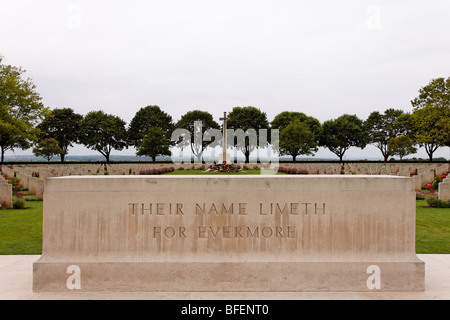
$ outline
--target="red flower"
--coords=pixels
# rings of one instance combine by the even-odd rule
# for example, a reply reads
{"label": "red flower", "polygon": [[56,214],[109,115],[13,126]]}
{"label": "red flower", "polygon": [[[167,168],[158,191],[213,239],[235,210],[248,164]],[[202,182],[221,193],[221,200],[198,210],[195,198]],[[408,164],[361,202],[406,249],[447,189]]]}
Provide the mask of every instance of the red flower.
{"label": "red flower", "polygon": [[13,184],[17,186],[19,184],[17,182]]}
{"label": "red flower", "polygon": [[440,177],[445,178],[447,176],[444,174]]}
{"label": "red flower", "polygon": [[431,188],[433,186],[431,184],[427,184],[427,188]]}

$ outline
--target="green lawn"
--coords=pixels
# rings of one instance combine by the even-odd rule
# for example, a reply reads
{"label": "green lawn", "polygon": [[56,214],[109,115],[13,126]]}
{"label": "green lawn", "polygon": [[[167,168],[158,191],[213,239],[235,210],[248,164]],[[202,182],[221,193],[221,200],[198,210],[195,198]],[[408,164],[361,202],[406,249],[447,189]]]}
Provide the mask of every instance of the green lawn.
{"label": "green lawn", "polygon": [[[42,201],[26,201],[28,209],[14,209],[0,210],[0,255],[16,255],[41,254],[42,250]],[[423,199],[416,202],[416,253],[423,254],[450,254],[450,208],[427,208],[427,203]],[[189,173],[191,174],[196,171],[193,170]]]}
{"label": "green lawn", "polygon": [[416,253],[429,254],[450,254],[450,208],[428,208],[428,203],[424,200],[418,200],[416,203]]}
{"label": "green lawn", "polygon": [[42,221],[43,201],[26,201],[27,209],[14,209],[0,210],[0,255],[16,255],[37,254],[41,254],[42,250]]}

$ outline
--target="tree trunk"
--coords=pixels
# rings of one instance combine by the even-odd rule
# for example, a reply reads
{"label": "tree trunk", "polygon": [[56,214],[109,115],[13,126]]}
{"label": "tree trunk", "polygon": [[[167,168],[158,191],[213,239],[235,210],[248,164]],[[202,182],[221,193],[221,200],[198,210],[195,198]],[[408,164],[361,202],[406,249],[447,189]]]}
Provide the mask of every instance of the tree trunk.
{"label": "tree trunk", "polygon": [[245,163],[249,163],[249,158],[250,152],[246,152],[245,155]]}
{"label": "tree trunk", "polygon": [[1,147],[1,162],[0,163],[3,164],[4,160],[4,155],[5,151],[3,147]]}
{"label": "tree trunk", "polygon": [[152,161],[154,165],[156,162],[156,156],[152,156]]}
{"label": "tree trunk", "polygon": [[63,154],[60,154],[61,162],[64,162],[65,156],[64,152]]}
{"label": "tree trunk", "polygon": [[425,150],[429,157],[429,161],[432,162],[433,156],[434,149],[433,151],[434,146],[432,145],[425,144]]}

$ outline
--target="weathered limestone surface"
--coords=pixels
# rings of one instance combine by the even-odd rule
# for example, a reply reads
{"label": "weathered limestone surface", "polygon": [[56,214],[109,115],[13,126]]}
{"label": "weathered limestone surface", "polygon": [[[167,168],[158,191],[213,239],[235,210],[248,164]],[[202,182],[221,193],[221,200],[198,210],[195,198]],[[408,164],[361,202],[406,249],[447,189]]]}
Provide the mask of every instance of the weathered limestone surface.
{"label": "weathered limestone surface", "polygon": [[46,179],[44,199],[43,254],[33,267],[33,287],[36,291],[189,291],[424,291],[424,263],[415,255],[415,197],[413,179],[397,176],[313,175],[297,176],[77,176]]}
{"label": "weathered limestone surface", "polygon": [[0,204],[5,204],[6,207],[11,208],[12,206],[12,185],[7,182],[7,181],[0,177]]}
{"label": "weathered limestone surface", "polygon": [[448,177],[447,177],[440,183],[439,184],[439,189],[438,196],[440,200],[445,201],[450,201],[450,178]]}

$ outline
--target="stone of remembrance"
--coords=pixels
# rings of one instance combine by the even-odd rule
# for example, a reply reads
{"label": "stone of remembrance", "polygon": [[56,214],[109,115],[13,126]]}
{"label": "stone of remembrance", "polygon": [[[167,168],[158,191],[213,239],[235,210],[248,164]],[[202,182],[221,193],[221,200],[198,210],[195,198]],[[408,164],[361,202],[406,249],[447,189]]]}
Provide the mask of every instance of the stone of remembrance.
{"label": "stone of remembrance", "polygon": [[33,264],[33,290],[41,291],[270,291],[424,291],[424,263],[415,255],[415,195],[412,178],[385,176],[296,175],[292,176],[228,176],[80,176],[49,178],[45,184],[42,257]]}

